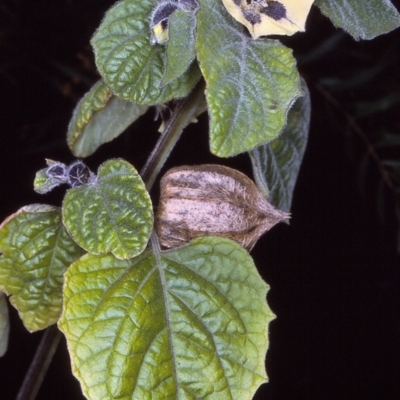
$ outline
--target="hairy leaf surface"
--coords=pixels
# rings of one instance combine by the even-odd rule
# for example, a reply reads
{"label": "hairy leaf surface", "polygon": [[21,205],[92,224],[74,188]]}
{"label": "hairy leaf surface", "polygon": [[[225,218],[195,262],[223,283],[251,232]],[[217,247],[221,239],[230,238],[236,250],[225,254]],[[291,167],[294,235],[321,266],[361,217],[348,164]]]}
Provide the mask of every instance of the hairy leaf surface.
{"label": "hairy leaf surface", "polygon": [[183,10],[177,10],[172,15],[169,21],[169,39],[167,45],[167,57],[166,68],[162,83],[164,85],[169,83],[180,76],[185,72],[196,57],[195,44],[195,39],[196,19],[194,15]]}
{"label": "hairy leaf surface", "polygon": [[154,105],[163,103],[172,99],[186,96],[200,78],[200,71],[195,63],[182,75],[165,86],[161,86],[166,64],[165,46],[157,44],[153,46],[150,42],[150,18],[155,2],[151,0],[125,0],[118,3],[107,12],[106,16],[92,39],[97,67],[106,83],[116,95],[125,100],[130,100],[138,104]]}
{"label": "hairy leaf surface", "polygon": [[294,105],[289,111],[287,124],[283,132],[277,139],[256,148],[249,153],[251,159],[255,181],[264,194],[273,205],[281,210],[289,212],[290,210],[294,190],[307,142],[310,122],[311,107],[310,96],[306,83],[302,79],[302,88],[304,96],[298,99]]}
{"label": "hairy leaf surface", "polygon": [[366,1],[354,0],[316,0],[315,4],[317,4],[321,10],[327,17],[331,19],[335,26],[342,28],[356,39],[372,39],[379,35],[387,33],[395,29],[400,26],[400,15],[390,0],[370,0]]}
{"label": "hairy leaf surface", "polygon": [[146,246],[153,226],[153,213],[151,200],[142,180],[134,167],[122,159],[114,159],[104,163],[99,167],[96,181],[92,184],[88,184],[68,191],[64,199],[62,212],[63,216],[63,222],[70,234],[81,247],[93,254],[102,254],[110,252],[120,259],[125,259],[133,257],[141,253]]}
{"label": "hairy leaf surface", "polygon": [[75,157],[85,158],[91,155],[103,144],[111,141],[120,135],[131,124],[147,111],[148,107],[143,105],[139,105],[129,101],[125,101],[113,95],[111,90],[106,85],[103,80],[99,80],[91,89],[80,101],[76,107],[69,125],[67,136],[67,141],[68,145]]}
{"label": "hairy leaf surface", "polygon": [[41,330],[57,322],[61,312],[63,275],[70,264],[76,260],[83,254],[83,250],[79,248],[67,233],[61,221],[61,214],[59,209],[51,206],[37,204],[24,207],[6,219],[0,227],[0,285],[0,290],[11,296],[10,301],[12,305],[16,307],[26,328],[31,331]]}
{"label": "hairy leaf surface", "polygon": [[228,13],[221,1],[207,0],[200,0],[200,9],[197,15],[197,47],[200,66],[206,81],[206,94],[210,117],[210,147],[212,153],[221,157],[229,157],[248,150],[277,137],[285,125],[287,112],[300,93],[299,77],[291,51],[276,40],[254,40],[243,33],[242,27]]}
{"label": "hairy leaf surface", "polygon": [[125,261],[116,259],[111,255],[97,256],[87,255],[74,264],[66,274],[64,311],[59,326],[67,338],[74,373],[81,383],[85,395],[89,400],[128,399],[134,400],[151,399],[227,399],[244,400],[251,399],[258,386],[266,380],[264,360],[268,344],[268,324],[274,317],[267,305],[265,297],[268,287],[261,279],[248,253],[239,245],[229,240],[215,237],[198,238],[184,247],[156,254],[148,250],[135,258]]}

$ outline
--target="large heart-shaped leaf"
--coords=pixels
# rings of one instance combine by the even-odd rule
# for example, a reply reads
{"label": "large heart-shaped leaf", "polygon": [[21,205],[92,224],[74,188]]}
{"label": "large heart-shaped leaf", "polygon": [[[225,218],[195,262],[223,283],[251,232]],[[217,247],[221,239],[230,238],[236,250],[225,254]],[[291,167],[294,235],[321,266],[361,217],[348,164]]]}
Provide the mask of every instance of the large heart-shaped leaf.
{"label": "large heart-shaped leaf", "polygon": [[83,248],[93,254],[102,254],[110,252],[120,259],[125,259],[133,257],[141,253],[146,246],[153,226],[153,212],[150,197],[141,178],[135,168],[127,162],[121,159],[114,159],[104,163],[99,167],[97,178],[94,182],[69,190],[64,199],[62,212],[64,225],[75,241]]}
{"label": "large heart-shaped leaf", "polygon": [[0,258],[0,289],[10,296],[10,302],[17,308],[26,328],[31,331],[41,330],[57,322],[61,312],[63,275],[69,265],[83,254],[83,250],[77,246],[67,233],[61,221],[61,214],[59,209],[51,206],[43,205],[33,205],[24,207],[6,219],[0,226],[0,250],[2,254]]}
{"label": "large heart-shaped leaf", "polygon": [[304,80],[302,80],[303,97],[299,98],[289,112],[287,124],[283,132],[278,138],[267,144],[260,146],[249,152],[251,159],[255,181],[264,194],[273,205],[281,210],[288,212],[290,211],[294,189],[307,143],[310,122],[311,106],[309,91]]}
{"label": "large heart-shaped leaf", "polygon": [[335,26],[342,28],[350,34],[356,39],[372,39],[379,35],[387,33],[395,29],[400,26],[400,14],[389,0],[363,0],[316,0],[315,4],[321,9],[322,13],[331,19]]}
{"label": "large heart-shaped leaf", "polygon": [[89,400],[128,399],[134,400],[151,399],[213,399],[250,400],[258,386],[266,380],[264,360],[268,344],[268,324],[273,317],[265,298],[268,287],[261,279],[249,255],[242,247],[228,239],[206,237],[195,240],[186,246],[157,254],[147,251],[136,258],[125,261],[117,260],[112,255],[99,256],[85,255],[68,270],[64,290],[64,310],[59,326],[66,336],[74,373],[81,383],[85,395]]}
{"label": "large heart-shaped leaf", "polygon": [[125,101],[112,94],[110,90],[103,80],[99,80],[91,89],[80,101],[76,107],[69,125],[67,136],[67,143],[73,154],[77,157],[87,157],[95,152],[99,146],[112,140],[119,136],[126,128],[147,111],[148,107],[143,105],[139,105],[129,101]]}
{"label": "large heart-shaped leaf", "polygon": [[210,117],[210,144],[211,152],[221,157],[228,157],[251,149],[277,137],[285,125],[287,112],[300,93],[299,77],[291,51],[276,40],[254,40],[243,33],[242,27],[228,13],[221,1],[209,0],[200,0],[200,9],[197,15],[197,47],[200,66],[207,84],[206,93]]}
{"label": "large heart-shaped leaf", "polygon": [[0,292],[0,358],[4,355],[7,350],[8,344],[9,330],[10,326],[9,321],[8,307],[6,297],[4,293]]}
{"label": "large heart-shaped leaf", "polygon": [[154,105],[163,103],[172,99],[186,96],[200,78],[200,72],[195,62],[183,75],[161,88],[166,62],[165,47],[157,44],[153,46],[150,42],[150,17],[155,4],[154,0],[126,0],[118,3],[110,9],[94,36],[92,40],[97,67],[106,83],[116,95],[125,100],[130,100],[138,104]]}

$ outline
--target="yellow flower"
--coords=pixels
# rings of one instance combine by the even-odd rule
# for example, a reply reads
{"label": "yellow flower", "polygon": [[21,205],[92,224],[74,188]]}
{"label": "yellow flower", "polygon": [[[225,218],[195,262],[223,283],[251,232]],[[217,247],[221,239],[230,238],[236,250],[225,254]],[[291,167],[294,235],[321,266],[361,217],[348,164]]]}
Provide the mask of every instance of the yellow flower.
{"label": "yellow flower", "polygon": [[281,0],[277,1],[271,0],[222,0],[224,5],[230,14],[239,22],[246,26],[254,38],[266,35],[291,35],[299,31],[304,31],[307,17],[314,0]]}

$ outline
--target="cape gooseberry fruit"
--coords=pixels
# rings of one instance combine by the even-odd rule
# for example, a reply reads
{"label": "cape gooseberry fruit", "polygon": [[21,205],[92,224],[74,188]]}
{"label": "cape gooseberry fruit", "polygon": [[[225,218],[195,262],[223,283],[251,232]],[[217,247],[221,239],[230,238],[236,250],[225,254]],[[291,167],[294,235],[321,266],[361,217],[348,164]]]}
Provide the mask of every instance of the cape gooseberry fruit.
{"label": "cape gooseberry fruit", "polygon": [[209,235],[225,237],[234,240],[250,251],[261,235],[279,222],[289,218],[289,214],[276,209],[268,202],[253,181],[239,171],[221,165],[200,165],[198,166],[183,166],[169,170],[163,177],[161,181],[161,188],[160,201],[156,216],[155,228],[162,246],[168,248],[180,246],[195,238]]}

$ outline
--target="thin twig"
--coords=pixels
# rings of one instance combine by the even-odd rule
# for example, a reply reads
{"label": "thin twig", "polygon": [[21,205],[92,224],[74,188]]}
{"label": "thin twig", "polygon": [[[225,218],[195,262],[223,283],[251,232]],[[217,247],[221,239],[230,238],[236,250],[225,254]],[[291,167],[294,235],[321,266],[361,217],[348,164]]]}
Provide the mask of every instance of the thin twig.
{"label": "thin twig", "polygon": [[39,390],[59,342],[62,335],[55,324],[45,330],[30,366],[16,398],[16,400],[34,400]]}
{"label": "thin twig", "polygon": [[180,136],[183,130],[203,107],[204,103],[204,91],[205,85],[204,81],[200,81],[190,95],[185,98],[178,101],[169,120],[168,120],[164,130],[150,155],[140,173],[141,176],[146,185],[147,190],[149,191],[153,185],[156,178]]}
{"label": "thin twig", "polygon": [[327,101],[337,108],[343,115],[351,127],[357,135],[361,138],[365,145],[369,154],[375,161],[382,177],[384,181],[391,190],[395,189],[393,182],[391,178],[379,156],[374,147],[366,135],[351,114],[345,110],[338,100],[328,91],[320,84],[315,84],[316,89],[325,97]]}

